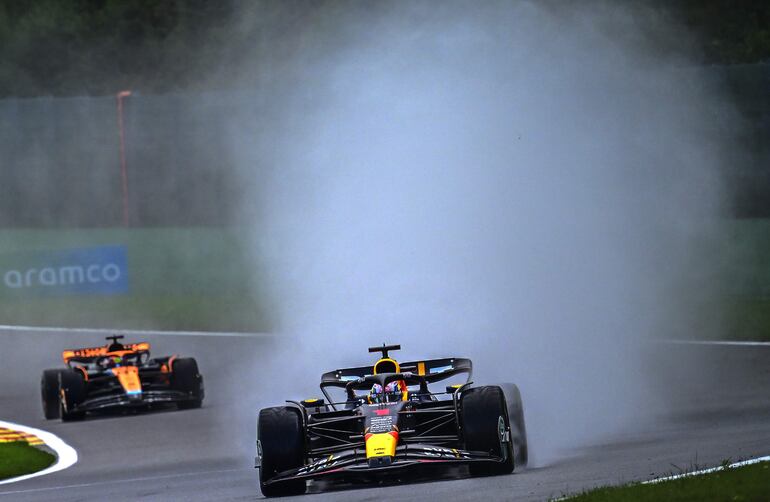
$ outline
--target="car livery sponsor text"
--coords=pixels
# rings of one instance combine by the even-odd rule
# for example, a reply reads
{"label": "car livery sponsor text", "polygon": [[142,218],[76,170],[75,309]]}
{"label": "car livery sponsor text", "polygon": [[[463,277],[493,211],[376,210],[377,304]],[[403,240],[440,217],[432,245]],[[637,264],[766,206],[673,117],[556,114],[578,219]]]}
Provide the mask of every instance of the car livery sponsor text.
{"label": "car livery sponsor text", "polygon": [[128,264],[125,246],[99,246],[95,247],[39,251],[0,256],[0,269],[3,293],[15,295],[52,295],[85,294],[105,295],[124,294],[128,292]]}

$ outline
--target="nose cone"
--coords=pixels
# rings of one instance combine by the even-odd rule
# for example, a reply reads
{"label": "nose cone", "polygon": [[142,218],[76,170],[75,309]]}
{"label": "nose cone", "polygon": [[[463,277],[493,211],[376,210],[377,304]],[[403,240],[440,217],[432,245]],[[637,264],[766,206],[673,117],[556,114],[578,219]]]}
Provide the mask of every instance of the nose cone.
{"label": "nose cone", "polygon": [[133,366],[122,366],[120,367],[112,368],[113,375],[117,377],[128,398],[133,400],[142,398],[142,393],[141,382],[138,373],[138,368]]}
{"label": "nose cone", "polygon": [[[394,431],[384,433],[366,434],[365,437],[367,459],[369,459],[371,466],[372,462],[372,459],[384,457],[391,458],[395,455],[396,448],[398,441],[398,432]],[[388,465],[391,463],[388,460]]]}

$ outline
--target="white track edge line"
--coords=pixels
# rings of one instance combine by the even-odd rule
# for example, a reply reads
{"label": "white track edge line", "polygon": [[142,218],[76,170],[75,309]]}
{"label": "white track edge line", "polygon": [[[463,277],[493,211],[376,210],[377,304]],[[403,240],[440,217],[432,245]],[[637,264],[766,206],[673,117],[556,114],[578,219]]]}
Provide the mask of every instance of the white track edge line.
{"label": "white track edge line", "polygon": [[725,467],[721,466],[689,472],[650,480],[642,482],[641,484],[652,484],[679,479],[692,476],[696,476],[710,473],[732,468],[745,466],[761,462],[770,461],[770,456],[764,456],[730,464]]}
{"label": "white track edge line", "polygon": [[57,436],[49,432],[18,424],[10,422],[0,421],[0,427],[6,428],[23,432],[34,435],[41,439],[44,443],[56,453],[57,460],[50,466],[45,469],[29,474],[3,480],[0,480],[0,485],[16,482],[57,472],[69,468],[77,462],[78,458],[77,451]]}
{"label": "white track edge line", "polygon": [[734,346],[766,346],[770,347],[770,342],[748,341],[711,340],[677,340],[670,339],[666,340],[662,340],[662,343],[692,345],[711,345]]}
{"label": "white track edge line", "polygon": [[226,332],[190,331],[148,330],[115,329],[105,328],[74,328],[18,325],[0,325],[0,331],[51,333],[112,333],[142,336],[154,335],[185,336],[207,336],[230,337],[271,338],[275,335],[268,333]]}
{"label": "white track edge line", "polygon": [[[33,332],[64,333],[112,333],[143,336],[153,335],[184,336],[240,337],[263,338],[271,338],[276,335],[269,333],[233,332],[195,331],[153,330],[122,329],[104,328],[76,328],[41,326],[11,325],[0,325],[0,331]],[[684,340],[666,339],[659,342],[674,344],[709,345],[738,346],[765,346],[770,347],[770,342],[748,341],[710,340]]]}

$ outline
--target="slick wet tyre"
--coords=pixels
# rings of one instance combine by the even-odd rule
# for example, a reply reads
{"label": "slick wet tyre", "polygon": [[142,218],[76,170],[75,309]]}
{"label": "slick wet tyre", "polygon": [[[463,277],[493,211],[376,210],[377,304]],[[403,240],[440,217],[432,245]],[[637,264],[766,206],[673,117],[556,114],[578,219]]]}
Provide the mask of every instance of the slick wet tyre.
{"label": "slick wet tyre", "polygon": [[265,485],[268,481],[280,472],[304,466],[305,449],[303,424],[300,410],[294,407],[282,406],[262,409],[259,415],[257,438],[260,446],[261,455],[260,480],[260,487],[264,496],[273,497],[304,494],[306,490],[306,482],[302,480],[294,480],[273,484]]}
{"label": "slick wet tyre", "polygon": [[467,451],[484,452],[496,457],[503,458],[502,462],[496,463],[482,462],[469,464],[469,470],[472,476],[494,475],[511,473],[514,468],[514,460],[511,441],[504,441],[507,430],[509,426],[507,407],[504,392],[499,386],[485,386],[466,390],[461,397],[461,409],[462,431],[465,447]]}
{"label": "slick wet tyre", "polygon": [[503,389],[506,399],[511,430],[511,438],[513,445],[515,466],[525,466],[528,462],[528,450],[526,428],[524,418],[523,404],[520,392],[518,388],[515,384],[510,383],[500,385]]}
{"label": "slick wet tyre", "polygon": [[84,401],[86,393],[85,385],[85,381],[81,372],[74,370],[62,370],[59,372],[60,404],[60,413],[62,421],[69,421],[82,420],[85,416],[85,412],[81,411],[74,411],[76,407]]}
{"label": "slick wet tyre", "polygon": [[60,369],[50,369],[43,372],[41,380],[41,394],[44,417],[49,420],[59,418],[60,416],[60,408],[59,377]]}
{"label": "slick wet tyre", "polygon": [[196,360],[193,358],[180,358],[173,361],[171,384],[173,389],[189,394],[192,398],[187,401],[181,401],[176,404],[179,409],[184,409],[201,408],[203,396],[202,382],[202,378],[199,372]]}

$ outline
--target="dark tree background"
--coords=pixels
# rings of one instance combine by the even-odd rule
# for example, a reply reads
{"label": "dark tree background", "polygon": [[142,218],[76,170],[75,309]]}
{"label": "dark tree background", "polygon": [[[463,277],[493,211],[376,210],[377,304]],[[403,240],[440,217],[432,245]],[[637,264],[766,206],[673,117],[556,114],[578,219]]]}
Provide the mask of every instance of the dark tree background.
{"label": "dark tree background", "polygon": [[659,8],[669,8],[689,28],[698,36],[702,63],[711,64],[728,64],[770,62],[770,2],[763,0],[664,0],[658,2]]}
{"label": "dark tree background", "polygon": [[[263,82],[269,82],[271,70],[298,51],[310,60],[327,47],[304,36],[318,16],[332,32],[338,17],[352,13],[370,15],[373,9],[399,8],[397,2],[422,2],[438,11],[448,0],[167,0],[0,0],[0,140],[5,167],[0,172],[0,226],[108,226],[120,224],[121,183],[119,175],[115,93],[126,88],[135,92],[125,105],[126,153],[129,170],[131,224],[141,226],[229,224],[234,169],[227,157],[226,133],[215,125],[228,122],[222,117],[240,111],[239,99],[253,106],[256,116]],[[740,134],[739,154],[743,156],[725,175],[731,216],[770,218],[770,0],[626,0],[639,15],[678,21],[681,31],[656,30],[654,22],[647,35],[655,56],[696,63],[723,82],[748,126]],[[563,0],[536,0],[555,12],[565,8]],[[198,96],[205,92],[212,107],[201,107]]]}
{"label": "dark tree background", "polygon": [[216,54],[210,53],[210,48],[223,46],[220,39],[234,11],[233,2],[226,0],[35,0],[31,1],[1,0],[0,5],[0,96],[83,95],[97,95],[112,94],[122,88],[140,88],[148,94],[192,87],[207,69],[201,66],[216,60]]}
{"label": "dark tree background", "polygon": [[[249,76],[239,74],[238,58],[259,44],[274,43],[275,21],[269,13],[278,8],[283,12],[282,30],[301,29],[302,19],[325,7],[374,9],[376,2],[350,2],[340,0],[0,0],[0,97],[99,95],[114,94],[118,89],[131,88],[147,94],[226,87],[236,81],[247,84]],[[702,64],[728,64],[770,61],[770,1],[742,0],[647,0],[648,6],[678,20],[695,34],[695,58]],[[244,20],[243,12],[260,13],[252,19]],[[560,3],[554,2],[550,7],[558,9]]]}

